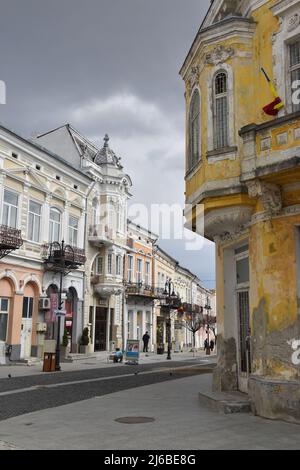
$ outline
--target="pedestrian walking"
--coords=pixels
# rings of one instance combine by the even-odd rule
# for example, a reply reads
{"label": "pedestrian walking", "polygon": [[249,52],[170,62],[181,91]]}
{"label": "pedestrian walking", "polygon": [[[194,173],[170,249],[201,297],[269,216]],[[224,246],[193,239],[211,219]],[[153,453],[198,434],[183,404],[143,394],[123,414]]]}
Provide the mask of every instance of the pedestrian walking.
{"label": "pedestrian walking", "polygon": [[144,334],[142,339],[144,344],[143,352],[149,353],[148,352],[148,345],[150,338],[149,333],[148,335],[148,331],[147,330],[145,334]]}
{"label": "pedestrian walking", "polygon": [[215,344],[213,340],[211,340],[210,343],[210,348],[212,352],[214,349]]}
{"label": "pedestrian walking", "polygon": [[208,348],[208,342],[207,337],[204,342],[204,350],[207,350]]}

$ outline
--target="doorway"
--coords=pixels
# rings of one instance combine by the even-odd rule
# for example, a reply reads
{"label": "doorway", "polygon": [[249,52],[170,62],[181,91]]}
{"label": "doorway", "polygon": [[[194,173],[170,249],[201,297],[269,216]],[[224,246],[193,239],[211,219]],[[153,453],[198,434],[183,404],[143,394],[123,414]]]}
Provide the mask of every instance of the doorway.
{"label": "doorway", "polygon": [[96,307],[95,326],[95,351],[106,351],[107,329],[107,319],[108,309],[103,307]]}
{"label": "doorway", "polygon": [[238,386],[240,391],[246,393],[248,392],[248,381],[251,371],[250,330],[250,317],[249,294],[249,257],[248,246],[237,249],[235,253],[236,257],[236,299],[238,328],[238,363],[239,367],[238,380]]}
{"label": "doorway", "polygon": [[20,357],[24,359],[25,358],[29,358],[31,355],[31,348],[32,326],[33,305],[34,297],[24,297],[23,300],[22,318],[21,329],[21,350]]}

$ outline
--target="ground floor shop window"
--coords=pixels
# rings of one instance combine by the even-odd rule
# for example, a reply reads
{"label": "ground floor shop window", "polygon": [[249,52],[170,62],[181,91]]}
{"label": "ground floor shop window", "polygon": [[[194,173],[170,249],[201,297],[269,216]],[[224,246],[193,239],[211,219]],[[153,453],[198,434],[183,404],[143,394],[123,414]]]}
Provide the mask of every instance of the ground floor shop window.
{"label": "ground floor shop window", "polygon": [[9,306],[9,299],[7,298],[0,298],[0,341],[6,341],[7,333],[8,320]]}

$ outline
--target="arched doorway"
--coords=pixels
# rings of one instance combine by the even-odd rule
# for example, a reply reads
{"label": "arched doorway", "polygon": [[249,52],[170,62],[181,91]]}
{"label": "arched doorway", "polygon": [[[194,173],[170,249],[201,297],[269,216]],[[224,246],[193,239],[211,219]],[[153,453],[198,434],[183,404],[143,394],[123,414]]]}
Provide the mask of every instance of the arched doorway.
{"label": "arched doorway", "polygon": [[22,360],[31,356],[32,332],[32,325],[33,323],[32,318],[35,313],[36,317],[36,310],[37,306],[36,303],[37,297],[36,286],[31,283],[27,283],[24,289],[22,312],[21,335],[21,349],[20,356]]}
{"label": "arched doorway", "polygon": [[13,305],[12,307],[13,299],[13,287],[11,281],[7,278],[2,278],[0,281],[0,364],[5,364],[6,360],[5,353],[5,345],[8,341],[9,333],[9,324],[11,323],[10,316],[13,310]]}
{"label": "arched doorway", "polygon": [[56,319],[54,311],[58,309],[58,288],[55,284],[51,284],[48,288],[47,291],[47,295],[50,299],[50,310],[47,311],[45,316],[45,320],[47,325],[47,329],[45,339],[49,340],[54,339],[55,339],[55,325]]}
{"label": "arched doorway", "polygon": [[65,327],[67,331],[70,347],[71,345],[71,352],[77,353],[77,317],[78,299],[78,295],[76,290],[73,286],[68,289],[65,305],[66,314],[65,321]]}

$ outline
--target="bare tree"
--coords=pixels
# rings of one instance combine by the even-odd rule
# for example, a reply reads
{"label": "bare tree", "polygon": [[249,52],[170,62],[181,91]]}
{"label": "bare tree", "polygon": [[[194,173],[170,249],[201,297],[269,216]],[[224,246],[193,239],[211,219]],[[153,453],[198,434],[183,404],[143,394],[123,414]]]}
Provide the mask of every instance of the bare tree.
{"label": "bare tree", "polygon": [[195,336],[202,326],[204,326],[203,317],[201,310],[200,312],[201,307],[198,312],[195,308],[190,311],[188,311],[184,312],[183,319],[186,320],[182,323],[186,329],[192,333],[193,337],[193,350],[195,347]]}

